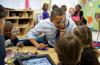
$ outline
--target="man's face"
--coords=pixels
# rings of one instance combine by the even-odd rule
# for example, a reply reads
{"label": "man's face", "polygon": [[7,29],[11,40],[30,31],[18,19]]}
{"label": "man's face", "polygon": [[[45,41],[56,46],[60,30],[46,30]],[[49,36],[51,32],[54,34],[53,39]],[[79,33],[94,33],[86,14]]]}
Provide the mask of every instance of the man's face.
{"label": "man's face", "polygon": [[54,21],[55,22],[53,22],[55,26],[59,29],[65,29],[65,27],[66,19],[64,15],[62,16],[55,16]]}
{"label": "man's face", "polygon": [[47,3],[46,5],[45,3],[44,10],[48,10],[49,5]]}
{"label": "man's face", "polygon": [[79,11],[80,9],[77,5],[75,8],[75,11]]}
{"label": "man's face", "polygon": [[70,14],[73,15],[74,15],[75,10],[72,8],[70,8],[69,11]]}

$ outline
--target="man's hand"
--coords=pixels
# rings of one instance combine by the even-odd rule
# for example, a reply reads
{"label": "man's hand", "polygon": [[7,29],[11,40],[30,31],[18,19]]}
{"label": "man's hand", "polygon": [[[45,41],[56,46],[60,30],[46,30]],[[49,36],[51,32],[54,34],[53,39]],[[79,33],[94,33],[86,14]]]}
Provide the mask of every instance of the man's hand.
{"label": "man's hand", "polygon": [[39,43],[34,39],[29,39],[32,44],[36,47],[38,48],[36,49],[43,49],[48,47],[43,43]]}
{"label": "man's hand", "polygon": [[60,33],[60,37],[64,35],[65,34],[65,30],[61,30]]}
{"label": "man's hand", "polygon": [[43,43],[38,44],[36,47],[39,49],[43,49],[48,47]]}

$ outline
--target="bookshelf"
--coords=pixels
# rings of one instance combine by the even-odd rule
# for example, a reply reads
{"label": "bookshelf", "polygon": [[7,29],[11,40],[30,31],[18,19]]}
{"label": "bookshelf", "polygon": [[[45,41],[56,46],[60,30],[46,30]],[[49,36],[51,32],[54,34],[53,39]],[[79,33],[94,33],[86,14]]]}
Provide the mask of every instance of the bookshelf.
{"label": "bookshelf", "polygon": [[34,18],[33,14],[34,14],[32,10],[6,10],[6,15],[7,13],[5,20],[7,21],[5,22],[10,21],[14,24],[13,25],[12,33],[18,36],[18,38],[24,38],[29,30],[33,27],[34,27],[34,21],[33,16]]}

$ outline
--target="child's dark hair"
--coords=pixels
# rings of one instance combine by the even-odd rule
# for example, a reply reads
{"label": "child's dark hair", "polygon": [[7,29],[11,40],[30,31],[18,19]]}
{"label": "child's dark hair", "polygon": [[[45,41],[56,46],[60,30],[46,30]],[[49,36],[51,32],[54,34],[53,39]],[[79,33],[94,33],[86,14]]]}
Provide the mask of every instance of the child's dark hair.
{"label": "child's dark hair", "polygon": [[0,6],[0,19],[5,17],[5,10],[3,6],[1,4]]}
{"label": "child's dark hair", "polygon": [[74,7],[80,7],[78,8],[82,9],[81,5],[78,4]]}
{"label": "child's dark hair", "polygon": [[48,3],[44,3],[42,9],[43,10],[45,10],[45,7],[48,6]]}
{"label": "child's dark hair", "polygon": [[83,26],[80,26],[74,29],[74,33],[81,41],[82,45],[87,45],[92,43],[92,34],[90,29],[88,29],[90,28],[85,25],[81,25]]}
{"label": "child's dark hair", "polygon": [[56,44],[56,45],[55,49],[58,55],[59,60],[61,63],[61,65],[74,65],[79,61],[81,53],[81,47],[79,39],[73,34],[72,33],[68,33],[66,34],[60,38],[59,39]]}

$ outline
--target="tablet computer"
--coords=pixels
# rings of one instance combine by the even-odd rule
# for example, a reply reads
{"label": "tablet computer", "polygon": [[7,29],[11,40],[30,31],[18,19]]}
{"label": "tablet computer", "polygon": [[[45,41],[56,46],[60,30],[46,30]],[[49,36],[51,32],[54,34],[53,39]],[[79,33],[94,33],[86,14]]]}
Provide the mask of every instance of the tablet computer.
{"label": "tablet computer", "polygon": [[18,60],[18,64],[21,65],[56,65],[53,61],[48,54],[43,54],[45,55],[37,55],[32,57],[21,59]]}

